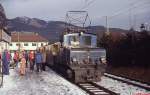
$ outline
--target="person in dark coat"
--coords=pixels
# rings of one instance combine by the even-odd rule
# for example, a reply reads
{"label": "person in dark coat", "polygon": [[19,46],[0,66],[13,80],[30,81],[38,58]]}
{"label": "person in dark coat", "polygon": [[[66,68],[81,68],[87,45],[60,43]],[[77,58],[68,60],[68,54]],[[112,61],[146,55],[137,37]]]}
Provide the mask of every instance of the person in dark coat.
{"label": "person in dark coat", "polygon": [[5,50],[2,55],[2,61],[3,67],[2,65],[3,71],[4,76],[5,75],[9,75],[9,71],[10,57],[10,53],[6,50]]}
{"label": "person in dark coat", "polygon": [[28,54],[26,50],[25,52],[25,56],[26,64],[26,69],[28,66]]}
{"label": "person in dark coat", "polygon": [[29,58],[30,64],[30,70],[33,71],[34,70],[35,60],[35,52],[34,51],[30,51],[28,58]]}
{"label": "person in dark coat", "polygon": [[16,66],[17,67],[18,67],[19,59],[19,54],[17,50],[16,52],[15,50],[13,59]]}
{"label": "person in dark coat", "polygon": [[35,56],[35,61],[37,69],[37,72],[39,72],[39,70],[42,71],[42,64],[43,60],[42,53],[38,50]]}

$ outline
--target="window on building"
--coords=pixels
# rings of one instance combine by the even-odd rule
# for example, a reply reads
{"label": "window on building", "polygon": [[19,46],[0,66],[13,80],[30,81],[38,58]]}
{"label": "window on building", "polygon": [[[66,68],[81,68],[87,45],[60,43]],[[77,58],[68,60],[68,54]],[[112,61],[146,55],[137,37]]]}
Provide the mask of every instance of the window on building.
{"label": "window on building", "polygon": [[24,43],[24,46],[28,46],[28,43]]}
{"label": "window on building", "polygon": [[17,43],[16,42],[16,46],[19,46],[21,44]]}
{"label": "window on building", "polygon": [[9,44],[9,46],[12,46],[12,44]]}
{"label": "window on building", "polygon": [[36,46],[36,43],[32,43],[32,46]]}
{"label": "window on building", "polygon": [[41,47],[42,46],[45,44],[41,43]]}

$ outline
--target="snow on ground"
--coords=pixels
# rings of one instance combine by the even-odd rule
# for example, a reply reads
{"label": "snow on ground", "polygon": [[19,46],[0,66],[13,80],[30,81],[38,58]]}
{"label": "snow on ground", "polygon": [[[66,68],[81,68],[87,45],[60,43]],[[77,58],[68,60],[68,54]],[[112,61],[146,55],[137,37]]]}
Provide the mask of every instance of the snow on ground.
{"label": "snow on ground", "polygon": [[150,95],[150,91],[145,90],[141,88],[133,86],[134,85],[129,85],[125,83],[119,82],[121,81],[114,80],[110,78],[103,76],[101,82],[97,82],[97,84],[98,84],[105,87],[106,88],[107,88],[117,93],[120,93],[120,95],[134,95],[138,94],[138,95],[140,94],[137,93],[142,93],[140,95],[145,95],[145,94],[148,95],[146,94]]}
{"label": "snow on ground", "polygon": [[146,87],[149,87],[150,89],[150,86],[147,84],[145,84],[138,82],[128,79],[121,77],[113,75],[106,73],[105,74],[105,75],[119,79],[132,83]]}
{"label": "snow on ground", "polygon": [[53,71],[50,68],[49,70],[45,72],[41,72],[37,73],[38,72],[32,72],[29,70],[27,70],[27,72],[25,76],[19,76],[18,71],[13,69],[10,70],[10,75],[8,76],[4,76],[4,84],[2,88],[0,88],[0,95],[87,95],[87,93],[86,93],[76,86],[72,84],[66,80],[59,76]]}

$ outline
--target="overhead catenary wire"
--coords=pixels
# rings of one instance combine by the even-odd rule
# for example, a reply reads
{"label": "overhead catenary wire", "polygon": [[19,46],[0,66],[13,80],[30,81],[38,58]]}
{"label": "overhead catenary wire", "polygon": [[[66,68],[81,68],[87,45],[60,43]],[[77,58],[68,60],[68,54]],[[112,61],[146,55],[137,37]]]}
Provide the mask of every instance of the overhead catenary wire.
{"label": "overhead catenary wire", "polygon": [[[108,16],[108,19],[112,19],[112,18],[117,16],[120,15],[125,12],[129,12],[129,10],[131,10],[132,8],[132,10],[140,6],[141,5],[146,4],[144,5],[149,4],[150,4],[150,2],[146,2],[142,3],[141,4],[141,0],[135,0],[128,5],[130,7],[125,6],[128,8],[122,8],[118,10],[120,11],[115,12],[112,16]],[[82,10],[88,8],[91,4],[95,2],[97,0],[90,0],[92,1],[86,0],[84,0],[88,3],[80,9]],[[103,15],[102,17],[104,17]],[[88,1],[89,1],[90,2],[88,2]],[[143,2],[143,0],[142,1]]]}
{"label": "overhead catenary wire", "polygon": [[[140,8],[146,5],[149,5],[150,4],[149,0],[134,0],[134,1],[127,5],[126,6],[125,8],[118,9],[120,10],[116,12],[113,12],[115,13],[110,16],[107,16],[107,20],[108,21],[109,19],[109,21],[117,17],[117,16],[121,16],[123,14],[129,15],[129,21],[130,19],[129,23],[130,21],[130,26],[132,26],[132,19],[135,18],[134,16],[133,18],[133,13],[134,15],[135,16],[135,14],[139,13],[138,12],[134,13],[135,11],[136,8]],[[81,10],[88,8],[91,4],[92,4],[97,0],[90,0],[92,1],[88,0],[85,0],[86,3],[88,3],[84,6],[83,6]],[[101,16],[100,18],[106,17],[106,16]],[[136,21],[133,22],[136,23]],[[128,13],[130,14],[127,14]]]}
{"label": "overhead catenary wire", "polygon": [[85,1],[88,3],[86,5],[81,8],[81,10],[83,10],[87,8],[97,0],[92,0],[88,2],[87,1],[87,0]]}
{"label": "overhead catenary wire", "polygon": [[137,4],[139,2],[135,3],[131,3],[130,6],[132,7],[127,8],[127,9],[116,12],[111,16],[109,16],[109,20],[117,16],[124,14],[125,12],[129,12],[134,9],[140,7],[142,5],[146,5],[150,4],[150,2],[146,2]]}
{"label": "overhead catenary wire", "polygon": [[[109,16],[108,17],[109,20],[113,19],[113,18],[123,14],[126,12],[128,12],[140,6],[141,5],[146,4],[144,5],[149,4],[150,4],[150,3],[146,2],[142,3],[141,2],[141,0],[135,0],[128,5],[130,7],[125,6],[128,8],[122,8],[118,10],[120,11],[115,12],[113,15]],[[80,9],[83,10],[87,8],[97,0],[93,0],[89,1],[91,0],[86,0],[84,1],[88,3]],[[102,16],[99,18],[103,18],[104,16]],[[105,17],[106,17],[107,16],[105,16]],[[142,1],[143,2],[143,0]]]}
{"label": "overhead catenary wire", "polygon": [[[137,16],[137,14],[140,14],[138,12],[142,8],[143,9],[147,7],[149,7],[147,5],[150,5],[150,2],[138,3],[138,4],[136,3],[136,4],[135,3],[131,4],[132,6],[124,11],[121,12],[110,17],[109,17],[109,21],[115,18],[115,17],[121,16],[123,14],[129,15],[129,27],[133,29],[136,27],[136,23],[138,22],[136,20],[137,20],[137,17],[136,16]],[[129,14],[127,14],[128,12]],[[135,11],[136,8],[136,11]],[[146,5],[146,6],[145,5]],[[144,6],[144,7],[143,7]]]}

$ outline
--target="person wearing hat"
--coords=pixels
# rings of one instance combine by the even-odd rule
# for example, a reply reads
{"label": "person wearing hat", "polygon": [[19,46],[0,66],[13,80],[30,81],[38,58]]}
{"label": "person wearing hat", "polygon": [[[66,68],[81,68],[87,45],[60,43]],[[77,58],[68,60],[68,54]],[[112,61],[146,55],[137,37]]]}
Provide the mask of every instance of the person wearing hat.
{"label": "person wearing hat", "polygon": [[19,72],[20,70],[20,75],[25,75],[26,69],[26,61],[24,53],[24,51],[21,51],[23,52],[19,55],[21,56],[20,61],[20,69]]}

